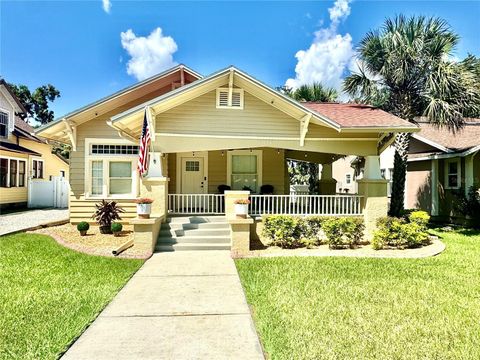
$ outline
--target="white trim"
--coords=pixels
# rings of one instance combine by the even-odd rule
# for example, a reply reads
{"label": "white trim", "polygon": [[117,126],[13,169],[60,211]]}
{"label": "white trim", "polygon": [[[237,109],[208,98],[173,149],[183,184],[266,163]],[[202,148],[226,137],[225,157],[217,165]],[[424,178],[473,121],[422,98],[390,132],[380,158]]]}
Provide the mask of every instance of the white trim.
{"label": "white trim", "polygon": [[14,126],[10,125],[15,122],[14,121],[14,120],[12,121],[11,111],[8,110],[2,107],[0,107],[0,111],[3,112],[7,113],[7,120],[6,131],[6,135],[4,136],[0,135],[0,138],[7,139],[8,139],[9,135],[13,130]]}
{"label": "white trim", "polygon": [[477,151],[470,156],[465,158],[465,195],[468,196],[468,192],[470,188],[474,185],[474,158],[477,154]]}
{"label": "white trim", "polygon": [[[459,189],[461,186],[461,162],[460,158],[454,158],[452,159],[447,159],[444,163],[444,181],[445,181],[444,185],[445,189]],[[449,164],[451,163],[456,163],[457,165],[457,175],[456,173],[457,179],[457,186],[449,186],[448,179],[450,174],[449,173]]]}
{"label": "white trim", "polygon": [[176,194],[182,194],[181,190],[182,188],[182,184],[181,182],[183,169],[182,164],[182,158],[193,158],[191,157],[203,158],[203,173],[204,183],[204,193],[207,194],[208,192],[208,184],[209,180],[208,173],[208,151],[199,151],[197,152],[194,151],[190,152],[186,152],[176,153]]}
{"label": "white trim", "polygon": [[433,154],[426,156],[417,158],[409,159],[408,158],[407,162],[416,161],[422,161],[436,159],[446,159],[458,157],[464,157],[474,153],[478,151],[480,151],[480,145],[479,145],[468,149],[463,152],[459,153],[457,152],[446,154]]}
{"label": "white trim", "polygon": [[[33,179],[44,179],[45,171],[45,163],[43,159],[37,156],[32,156],[31,159],[31,172],[30,177]],[[34,168],[33,163],[34,161],[38,162],[42,162],[42,172],[41,177],[36,177],[37,174],[33,174],[33,170]],[[38,171],[38,164],[37,166],[37,173]]]}
{"label": "white trim", "polygon": [[431,215],[436,217],[439,213],[439,209],[438,178],[438,173],[439,169],[438,164],[438,159],[433,159],[431,165],[431,192],[432,196],[431,201]]}
{"label": "white trim", "polygon": [[[140,180],[137,171],[136,166],[138,159],[138,154],[91,154],[91,144],[108,145],[132,145],[132,142],[124,139],[100,138],[85,138],[84,160],[85,162],[84,191],[85,199],[133,199],[137,197],[139,193]],[[132,192],[128,194],[113,195],[109,194],[109,163],[112,161],[123,161],[132,163]],[[92,161],[99,161],[103,160],[103,190],[101,195],[91,195],[91,181]]]}
{"label": "white trim", "polygon": [[232,170],[232,155],[257,155],[257,193],[260,193],[260,188],[263,184],[262,180],[263,180],[263,150],[228,150],[227,153],[227,158],[226,185],[232,186],[231,182]]}
{"label": "white trim", "polygon": [[417,134],[412,134],[412,137],[426,144],[436,148],[444,152],[449,153],[453,151],[429,139],[423,137]]}
{"label": "white trim", "polygon": [[[23,158],[7,156],[1,155],[0,159],[6,159],[7,161],[7,186],[5,187],[0,187],[0,189],[13,188],[20,188],[27,187],[28,179],[29,179],[28,172],[29,162],[29,158]],[[16,186],[11,187],[10,184],[10,161],[13,160],[17,161],[16,178]],[[19,161],[21,161],[25,162],[24,184],[23,186],[19,186],[19,177],[20,179],[19,170]]]}
{"label": "white trim", "polygon": [[[232,109],[243,110],[244,108],[244,90],[239,88],[217,88],[216,91],[216,108],[219,109]],[[226,106],[221,106],[219,103],[219,97],[221,92],[227,92],[227,96],[228,100],[227,101],[228,105]],[[240,96],[240,106],[232,106],[232,103],[233,93],[238,93]]]}
{"label": "white trim", "polygon": [[[298,141],[301,139],[298,137],[280,137],[258,136],[252,136],[230,135],[216,135],[204,134],[170,133],[156,133],[157,136],[174,137],[202,138],[223,139],[234,139],[257,140],[277,140],[294,141]],[[371,137],[373,138],[305,138],[305,140],[314,141],[342,141],[340,142],[349,141],[376,141],[379,139]]]}

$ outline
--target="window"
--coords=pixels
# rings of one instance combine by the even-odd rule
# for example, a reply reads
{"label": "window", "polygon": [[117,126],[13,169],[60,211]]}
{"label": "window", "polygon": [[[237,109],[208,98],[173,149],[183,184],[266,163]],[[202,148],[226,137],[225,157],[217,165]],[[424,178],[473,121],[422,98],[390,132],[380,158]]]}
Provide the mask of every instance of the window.
{"label": "window", "polygon": [[227,164],[228,174],[228,183],[232,188],[232,190],[237,190],[250,189],[253,193],[258,192],[261,185],[261,174],[262,160],[261,162],[262,152],[259,150],[252,151],[246,150],[236,150],[234,151],[229,151],[228,155],[229,155]]}
{"label": "window", "polygon": [[0,111],[0,137],[8,137],[8,113],[3,111]]}
{"label": "window", "polygon": [[186,161],[186,171],[199,171],[200,167],[200,162],[198,161]]}
{"label": "window", "polygon": [[103,193],[103,161],[92,161],[91,168],[92,173],[91,180],[92,182],[91,187],[91,191],[92,195],[102,195]]}
{"label": "window", "polygon": [[0,167],[1,171],[0,180],[0,187],[25,187],[26,163],[24,160],[8,158],[0,158]]}
{"label": "window", "polygon": [[459,159],[454,159],[452,160],[447,160],[445,164],[446,168],[446,188],[456,189],[460,188],[460,163]]}
{"label": "window", "polygon": [[243,89],[236,88],[232,89],[232,93],[231,102],[229,102],[229,97],[230,89],[226,88],[217,89],[216,103],[216,107],[218,108],[239,109],[243,109],[244,103],[244,94]]}
{"label": "window", "polygon": [[17,185],[17,160],[12,160],[11,158],[10,163],[10,181],[9,186],[12,187],[16,187]]}
{"label": "window", "polygon": [[37,179],[42,179],[43,177],[43,160],[33,160],[32,163],[32,178]]}
{"label": "window", "polygon": [[1,158],[0,161],[0,187],[7,187],[8,185],[8,159],[4,158]]}
{"label": "window", "polygon": [[109,192],[111,195],[128,194],[132,193],[132,162],[128,161],[111,161],[109,164]]}
{"label": "window", "polygon": [[65,178],[65,171],[64,170],[60,170],[60,176],[61,178]]}
{"label": "window", "polygon": [[20,187],[24,187],[25,185],[26,166],[26,162],[21,160],[19,161],[18,180],[18,186]]}
{"label": "window", "polygon": [[91,154],[98,154],[121,155],[137,155],[139,152],[139,146],[131,145],[119,145],[99,144],[92,144],[91,149]]}
{"label": "window", "polygon": [[351,174],[346,174],[345,181],[345,182],[347,185],[351,184],[352,176]]}

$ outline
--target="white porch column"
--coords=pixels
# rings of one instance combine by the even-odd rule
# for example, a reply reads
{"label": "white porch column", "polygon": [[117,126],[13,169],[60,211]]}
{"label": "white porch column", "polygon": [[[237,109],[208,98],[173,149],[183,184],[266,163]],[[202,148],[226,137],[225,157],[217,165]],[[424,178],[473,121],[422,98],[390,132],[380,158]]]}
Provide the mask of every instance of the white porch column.
{"label": "white porch column", "polygon": [[365,240],[370,241],[372,240],[374,231],[376,230],[376,223],[379,218],[387,216],[388,212],[387,181],[381,177],[379,156],[367,156],[365,159],[365,169],[363,179],[358,180],[358,194],[363,196],[362,206],[365,225]]}
{"label": "white porch column", "polygon": [[150,152],[149,155],[149,165],[147,177],[154,177],[156,178],[163,177],[163,168],[162,157],[162,153],[158,152]]}

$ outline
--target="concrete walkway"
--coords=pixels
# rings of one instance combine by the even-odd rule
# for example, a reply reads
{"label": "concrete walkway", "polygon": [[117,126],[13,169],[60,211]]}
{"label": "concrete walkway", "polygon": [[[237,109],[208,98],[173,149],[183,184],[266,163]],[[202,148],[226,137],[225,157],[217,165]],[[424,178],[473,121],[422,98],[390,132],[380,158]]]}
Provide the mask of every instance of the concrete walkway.
{"label": "concrete walkway", "polygon": [[264,358],[234,263],[228,251],[184,251],[169,253],[155,253],[134,276],[85,332],[64,355],[63,359],[255,359]]}
{"label": "concrete walkway", "polygon": [[69,219],[69,214],[68,209],[38,209],[36,210],[29,210],[10,214],[0,215],[0,236],[15,232],[32,229],[39,226],[57,222],[66,221]]}

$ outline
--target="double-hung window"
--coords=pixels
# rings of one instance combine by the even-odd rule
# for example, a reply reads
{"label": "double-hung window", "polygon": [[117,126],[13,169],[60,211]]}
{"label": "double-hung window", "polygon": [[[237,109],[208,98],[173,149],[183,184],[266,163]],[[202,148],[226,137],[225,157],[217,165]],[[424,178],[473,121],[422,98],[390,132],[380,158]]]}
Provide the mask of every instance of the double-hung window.
{"label": "double-hung window", "polygon": [[0,187],[24,187],[25,185],[26,161],[24,160],[12,158],[0,158]]}
{"label": "double-hung window", "polygon": [[37,179],[42,179],[43,177],[43,160],[34,160],[36,159],[32,160],[32,178]]}
{"label": "double-hung window", "polygon": [[459,189],[461,184],[460,179],[461,167],[460,163],[460,159],[447,159],[445,163],[445,174],[446,178],[445,179],[446,186],[445,187],[449,189]]}
{"label": "double-hung window", "polygon": [[228,176],[227,183],[231,186],[232,190],[250,190],[253,194],[259,191],[261,184],[262,150],[235,150],[229,152],[228,156],[227,169]]}
{"label": "double-hung window", "polygon": [[8,122],[9,117],[8,113],[4,111],[0,110],[0,137],[6,138],[7,136],[8,138],[8,128],[9,120]]}
{"label": "double-hung window", "polygon": [[86,139],[86,161],[88,169],[86,173],[85,186],[86,195],[92,197],[102,197],[125,198],[136,197],[138,178],[136,171],[136,164],[138,160],[138,146],[134,145],[122,140],[100,139]]}

